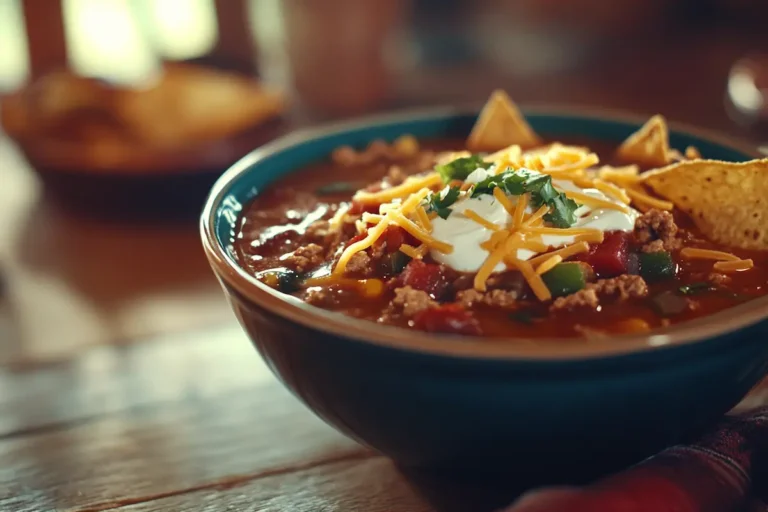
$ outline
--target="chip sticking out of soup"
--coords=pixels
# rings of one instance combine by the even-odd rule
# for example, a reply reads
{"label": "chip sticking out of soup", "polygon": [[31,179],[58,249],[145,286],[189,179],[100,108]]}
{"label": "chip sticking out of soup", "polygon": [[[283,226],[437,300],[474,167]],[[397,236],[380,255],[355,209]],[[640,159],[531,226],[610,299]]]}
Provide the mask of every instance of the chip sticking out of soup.
{"label": "chip sticking out of soup", "polygon": [[[602,141],[545,140],[536,135],[505,93],[495,92],[483,110],[467,140],[413,140],[405,134],[390,142],[372,141],[364,148],[341,147],[328,161],[288,177],[261,193],[243,212],[234,248],[242,266],[263,283],[315,306],[382,324],[439,333],[511,338],[587,337],[646,331],[705,316],[768,293],[768,237],[766,233],[767,161],[736,164],[703,160],[696,148],[670,148],[665,120],[657,115],[619,148]],[[403,140],[409,140],[409,151],[402,151]]]}
{"label": "chip sticking out of soup", "polygon": [[709,160],[695,160],[682,162],[647,173],[642,181],[659,195],[668,199],[689,215],[700,230],[710,239],[717,242],[746,249],[768,250],[768,158],[741,163],[734,163]]}
{"label": "chip sticking out of soup", "polygon": [[513,145],[518,145],[524,147],[534,147],[542,142],[527,122],[518,108],[504,91],[496,90],[482,110],[478,119],[467,141],[467,148],[473,151],[495,151]]}
{"label": "chip sticking out of soup", "polygon": [[675,154],[670,151],[667,124],[665,118],[660,115],[655,115],[636,132],[626,139],[619,148],[617,152],[620,158],[630,161],[642,162],[650,166],[661,166],[670,163]]}

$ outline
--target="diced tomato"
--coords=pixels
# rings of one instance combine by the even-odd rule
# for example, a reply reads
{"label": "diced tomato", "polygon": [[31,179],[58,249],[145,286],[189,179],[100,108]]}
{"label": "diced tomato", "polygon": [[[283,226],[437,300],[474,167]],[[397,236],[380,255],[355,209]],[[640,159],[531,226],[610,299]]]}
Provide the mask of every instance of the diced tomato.
{"label": "diced tomato", "polygon": [[346,244],[347,247],[357,242],[366,238],[368,234],[367,230],[361,233],[357,234],[350,239]]}
{"label": "diced tomato", "polygon": [[379,204],[367,203],[363,203],[356,201],[352,201],[350,208],[347,212],[351,215],[359,215],[365,212],[375,214],[379,213]]}
{"label": "diced tomato", "polygon": [[412,245],[416,243],[415,237],[413,237],[401,227],[394,225],[392,225],[387,227],[383,234],[375,243],[378,247],[382,244],[386,243],[386,252],[391,253],[396,252],[402,244],[406,243]]}
{"label": "diced tomato", "polygon": [[602,278],[611,277],[627,273],[628,269],[629,243],[630,234],[625,232],[617,231],[606,233],[604,240],[601,244],[591,246],[590,252],[579,259],[591,265],[598,277]]}
{"label": "diced tomato", "polygon": [[420,330],[431,332],[447,333],[469,335],[478,335],[482,333],[478,322],[472,315],[457,304],[447,304],[428,309],[421,312],[414,317],[414,327]]}
{"label": "diced tomato", "polygon": [[445,294],[451,284],[442,267],[436,264],[426,263],[420,260],[411,260],[403,271],[399,278],[400,283],[404,286],[409,286],[415,289],[427,292],[436,299]]}
{"label": "diced tomato", "polygon": [[382,238],[386,239],[387,248],[387,252],[394,252],[398,250],[401,245],[405,242],[407,232],[406,232],[400,227],[395,225],[387,227],[385,231]]}

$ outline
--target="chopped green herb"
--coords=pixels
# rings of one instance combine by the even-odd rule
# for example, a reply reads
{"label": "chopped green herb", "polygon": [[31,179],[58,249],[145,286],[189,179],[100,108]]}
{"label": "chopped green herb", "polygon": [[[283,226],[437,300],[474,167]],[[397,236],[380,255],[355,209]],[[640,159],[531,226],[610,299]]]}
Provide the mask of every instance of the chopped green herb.
{"label": "chopped green herb", "polygon": [[528,180],[526,184],[526,190],[531,193],[531,199],[534,207],[539,207],[552,201],[557,198],[560,194],[554,187],[552,183],[551,176],[546,175],[542,175]]}
{"label": "chopped green herb", "polygon": [[441,192],[435,192],[430,194],[426,199],[426,203],[425,208],[427,213],[435,212],[439,216],[444,219],[448,218],[451,212],[450,206],[454,204],[458,200],[461,190],[459,187],[450,187],[443,197]]}
{"label": "chopped green herb", "polygon": [[694,295],[715,290],[715,289],[710,283],[706,282],[697,282],[693,283],[679,287],[678,291],[683,295]]}
{"label": "chopped green herb", "polygon": [[358,183],[348,182],[333,182],[326,185],[319,187],[315,190],[315,193],[320,196],[345,193],[355,192],[362,186]]}
{"label": "chopped green herb", "polygon": [[494,188],[500,188],[508,195],[521,195],[527,191],[526,186],[527,176],[513,172],[507,171],[502,173],[489,177],[477,183],[474,187],[472,191],[471,197],[475,197],[482,194],[492,194]]}
{"label": "chopped green herb", "polygon": [[472,155],[468,157],[459,158],[448,163],[436,166],[435,169],[440,175],[444,183],[448,183],[452,180],[464,180],[474,171],[479,168],[488,169],[494,163],[484,161],[482,157],[478,155]]}
{"label": "chopped green herb", "polygon": [[533,175],[529,173],[511,170],[486,178],[478,183],[474,188],[471,195],[475,197],[482,194],[491,194],[494,188],[500,188],[508,195],[520,195],[530,192],[532,205],[537,208],[545,204],[551,208],[551,212],[545,216],[545,220],[549,222],[556,227],[565,228],[572,226],[576,221],[575,212],[580,205],[554,188],[551,177],[547,175]]}
{"label": "chopped green herb", "polygon": [[544,216],[544,220],[559,228],[566,228],[571,226],[576,223],[575,211],[580,207],[577,203],[563,194],[562,194],[547,202],[552,211]]}

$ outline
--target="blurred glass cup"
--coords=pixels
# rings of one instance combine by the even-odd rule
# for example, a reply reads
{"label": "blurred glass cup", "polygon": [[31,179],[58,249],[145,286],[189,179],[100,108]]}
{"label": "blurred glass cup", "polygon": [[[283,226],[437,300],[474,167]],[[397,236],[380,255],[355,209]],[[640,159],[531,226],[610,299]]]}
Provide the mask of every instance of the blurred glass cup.
{"label": "blurred glass cup", "polygon": [[387,43],[402,21],[404,0],[284,0],[283,8],[288,59],[294,87],[305,106],[329,115],[352,115],[376,109],[389,99],[393,86],[392,71],[384,55]]}

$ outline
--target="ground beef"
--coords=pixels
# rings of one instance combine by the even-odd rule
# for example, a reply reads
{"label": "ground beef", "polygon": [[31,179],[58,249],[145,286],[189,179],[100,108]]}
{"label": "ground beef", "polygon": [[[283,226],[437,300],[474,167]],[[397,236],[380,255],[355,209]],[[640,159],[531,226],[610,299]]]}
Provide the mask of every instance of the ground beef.
{"label": "ground beef", "polygon": [[345,273],[350,274],[354,274],[360,276],[368,276],[372,271],[371,257],[364,251],[360,251],[352,255],[347,264],[345,269]]}
{"label": "ground beef", "polygon": [[487,292],[485,298],[485,302],[488,306],[503,308],[511,308],[517,306],[518,295],[516,292],[497,289]]}
{"label": "ground beef", "polygon": [[297,248],[293,253],[289,255],[282,261],[287,267],[291,268],[300,273],[304,272],[309,269],[318,266],[324,261],[324,255],[325,251],[322,246],[312,243],[307,245]]}
{"label": "ground beef", "polygon": [[648,293],[648,287],[645,281],[639,276],[625,274],[614,278],[598,280],[597,282],[587,284],[586,288],[567,296],[557,298],[550,307],[551,312],[584,308],[596,309],[599,305],[601,298],[610,298],[622,301],[632,298],[646,297]]}
{"label": "ground beef", "polygon": [[646,244],[641,247],[641,251],[645,253],[653,253],[665,251],[666,249],[665,245],[663,241],[659,239],[660,240],[654,240]]}
{"label": "ground beef", "polygon": [[507,308],[512,308],[517,305],[518,295],[516,292],[507,291],[499,289],[491,290],[487,293],[483,293],[473,289],[467,289],[458,293],[456,297],[457,302],[466,308],[470,308],[478,304],[484,304],[492,307]]}
{"label": "ground beef", "polygon": [[386,180],[390,186],[396,186],[401,184],[406,180],[407,174],[398,166],[394,165],[389,168],[387,173]]}
{"label": "ground beef", "polygon": [[328,237],[331,232],[330,225],[329,221],[325,220],[318,220],[308,226],[305,232],[306,237],[316,241],[324,241]]}
{"label": "ground beef", "polygon": [[426,292],[414,289],[409,286],[395,289],[395,295],[390,304],[390,308],[395,311],[401,311],[403,315],[410,318],[421,312],[438,305]]}
{"label": "ground beef", "polygon": [[329,307],[335,304],[335,296],[332,291],[322,288],[316,287],[318,288],[310,288],[306,293],[304,297],[304,301],[312,305],[320,307]]}
{"label": "ground beef", "polygon": [[477,304],[484,303],[485,294],[472,288],[459,291],[456,295],[456,302],[466,308],[470,308]]}
{"label": "ground beef", "polygon": [[732,282],[732,278],[728,275],[717,273],[711,273],[707,276],[707,280],[711,283],[718,286],[728,285]]}
{"label": "ground beef", "polygon": [[375,243],[370,249],[370,261],[369,263],[372,269],[377,263],[387,252],[387,244],[385,240],[383,243]]}
{"label": "ground beef", "polygon": [[647,296],[648,292],[648,286],[642,277],[633,275],[621,275],[614,278],[600,280],[594,283],[588,284],[587,287],[595,289],[599,295],[613,297],[623,301],[632,298],[639,298]]}
{"label": "ground beef", "polygon": [[[679,229],[674,220],[673,216],[670,212],[654,209],[652,209],[642,215],[636,220],[634,232],[636,239],[643,245],[642,252],[658,252],[662,250],[672,251],[678,249],[682,246],[681,234]],[[661,245],[654,242],[661,241]]]}
{"label": "ground beef", "polygon": [[527,288],[527,282],[520,272],[516,271],[509,271],[505,272],[494,274],[486,280],[486,286],[491,290],[495,289],[504,290],[514,293],[518,296],[522,296]]}
{"label": "ground beef", "polygon": [[599,305],[599,298],[595,289],[590,288],[586,288],[567,296],[557,298],[550,307],[550,311],[553,312],[577,309],[585,308],[592,309],[596,309]]}

